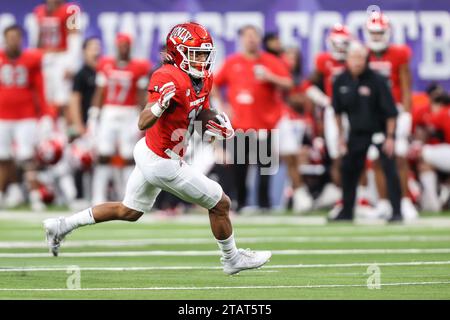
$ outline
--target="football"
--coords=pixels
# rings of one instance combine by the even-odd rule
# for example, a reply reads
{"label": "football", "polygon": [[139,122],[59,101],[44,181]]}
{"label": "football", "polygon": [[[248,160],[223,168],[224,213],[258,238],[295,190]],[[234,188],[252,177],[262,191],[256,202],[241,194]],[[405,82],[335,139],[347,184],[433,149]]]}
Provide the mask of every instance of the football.
{"label": "football", "polygon": [[207,129],[206,125],[210,119],[216,122],[217,122],[216,115],[218,115],[218,112],[214,110],[208,109],[202,109],[198,115],[197,115],[194,126],[195,130],[203,137],[204,134]]}

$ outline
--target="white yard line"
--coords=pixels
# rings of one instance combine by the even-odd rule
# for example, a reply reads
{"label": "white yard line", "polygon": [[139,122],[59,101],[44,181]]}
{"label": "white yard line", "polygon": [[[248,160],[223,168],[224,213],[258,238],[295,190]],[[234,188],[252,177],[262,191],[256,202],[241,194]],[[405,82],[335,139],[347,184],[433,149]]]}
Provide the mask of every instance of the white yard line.
{"label": "white yard line", "polygon": [[[172,270],[219,270],[223,268],[219,266],[154,266],[150,267],[79,267],[80,271],[109,271],[113,272],[132,271]],[[294,269],[317,268],[340,268],[367,267],[375,264],[373,263],[342,263],[340,264],[299,264],[277,265],[267,265],[263,267],[264,270],[273,269]],[[67,271],[68,268],[74,266],[38,266],[36,267],[23,267],[19,268],[15,267],[7,268],[0,268],[0,272],[40,272]],[[378,267],[391,266],[395,267],[398,266],[413,266],[436,265],[450,265],[450,261],[414,261],[412,262],[395,262],[375,263]]]}
{"label": "white yard line", "polygon": [[[418,242],[443,241],[450,241],[450,236],[358,236],[298,236],[290,236],[282,237],[239,237],[239,243],[300,243],[343,242]],[[198,244],[210,244],[214,242],[212,237],[206,238],[190,238],[186,239],[176,238],[131,239],[127,240],[71,240],[64,244],[64,247],[71,247],[75,248],[82,247],[128,247],[133,246],[187,244],[185,245]],[[45,241],[40,240],[38,241],[0,241],[0,249],[29,248],[47,248]]]}
{"label": "white yard line", "polygon": [[[288,216],[266,215],[245,216],[233,215],[231,220],[237,224],[262,225],[282,224],[293,225],[327,225],[327,221],[326,217],[320,216]],[[204,215],[197,213],[182,215],[174,217],[166,217],[153,214],[144,215],[139,221],[141,223],[165,223],[188,224],[200,224],[209,225],[209,220],[206,211]],[[27,211],[0,211],[0,220],[11,220],[31,222],[41,222],[47,218],[71,215],[70,211],[58,211],[42,213],[35,213]],[[406,226],[420,227],[424,226],[442,228],[450,228],[450,218],[446,217],[428,217],[405,223]],[[356,219],[355,224],[363,226],[368,225],[373,227],[386,224],[383,220],[372,220]]]}
{"label": "white yard line", "polygon": [[[75,291],[148,291],[166,291],[189,290],[227,290],[250,289],[302,289],[325,288],[334,288],[357,287],[367,287],[367,284],[320,284],[316,285],[296,285],[254,286],[216,286],[194,287],[143,287],[127,288],[123,287],[113,288],[81,288],[77,289],[59,288],[0,288],[0,291]],[[428,282],[408,282],[388,283],[380,284],[382,287],[395,286],[442,285],[446,285],[450,284],[450,281],[432,281]]]}
{"label": "white yard line", "polygon": [[[338,255],[371,254],[442,254],[450,253],[450,248],[443,248],[423,249],[415,248],[413,249],[333,249],[317,250],[313,249],[307,250],[272,250],[273,255]],[[195,250],[178,251],[174,250],[153,250],[151,251],[121,251],[87,252],[64,252],[59,255],[62,257],[131,257],[156,256],[219,256],[221,251],[215,250],[203,250],[199,251]],[[0,253],[0,258],[42,258],[49,257],[49,253]]]}

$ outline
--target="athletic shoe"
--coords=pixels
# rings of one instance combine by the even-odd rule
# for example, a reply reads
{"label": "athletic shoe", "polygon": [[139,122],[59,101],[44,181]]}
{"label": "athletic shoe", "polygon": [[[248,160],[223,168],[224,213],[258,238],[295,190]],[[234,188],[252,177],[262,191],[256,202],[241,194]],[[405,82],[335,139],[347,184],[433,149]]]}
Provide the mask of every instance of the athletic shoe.
{"label": "athletic shoe", "polygon": [[64,216],[59,218],[52,218],[44,220],[43,225],[44,223],[44,228],[46,232],[46,237],[49,250],[55,257],[58,256],[59,247],[67,234],[70,233],[67,229]]}
{"label": "athletic shoe", "polygon": [[231,275],[236,274],[243,270],[259,268],[263,265],[268,262],[271,256],[271,251],[252,251],[249,249],[238,249],[238,252],[236,256],[230,259],[220,258],[223,265],[223,270],[226,274]]}

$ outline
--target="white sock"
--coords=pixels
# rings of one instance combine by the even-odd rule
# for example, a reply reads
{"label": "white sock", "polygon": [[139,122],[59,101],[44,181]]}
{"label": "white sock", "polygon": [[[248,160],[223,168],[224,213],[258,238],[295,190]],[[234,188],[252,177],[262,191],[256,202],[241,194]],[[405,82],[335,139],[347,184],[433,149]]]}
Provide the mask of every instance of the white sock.
{"label": "white sock", "polygon": [[220,249],[222,252],[222,256],[226,259],[231,259],[238,253],[234,238],[234,234],[232,233],[230,237],[228,239],[222,240],[216,240]]}
{"label": "white sock", "polygon": [[76,196],[76,189],[74,179],[72,175],[65,175],[60,178],[59,183],[61,189],[64,195],[66,202],[70,205],[75,200]]}
{"label": "white sock", "polygon": [[89,209],[84,210],[66,218],[65,219],[66,225],[69,230],[70,231],[79,227],[87,225],[95,224],[95,221],[93,217],[92,208],[87,208]]}
{"label": "white sock", "polygon": [[433,171],[427,171],[420,173],[420,181],[423,186],[422,203],[423,209],[433,211],[440,211],[440,205],[437,188],[437,174]]}
{"label": "white sock", "polygon": [[93,177],[93,197],[92,201],[94,205],[106,202],[107,198],[107,190],[108,184],[113,174],[113,168],[109,165],[105,165],[101,164],[96,166]]}
{"label": "white sock", "polygon": [[41,195],[39,191],[40,190],[31,190],[29,195],[29,199],[31,203],[40,203],[42,202]]}
{"label": "white sock", "polygon": [[369,199],[369,192],[370,192],[366,185],[358,185],[357,190],[357,199]]}

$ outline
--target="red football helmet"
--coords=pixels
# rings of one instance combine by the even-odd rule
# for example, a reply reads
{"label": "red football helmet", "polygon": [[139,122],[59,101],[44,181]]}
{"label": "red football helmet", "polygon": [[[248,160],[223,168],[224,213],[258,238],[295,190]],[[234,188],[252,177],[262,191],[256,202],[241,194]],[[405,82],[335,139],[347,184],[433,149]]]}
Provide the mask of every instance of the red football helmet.
{"label": "red football helmet", "polygon": [[379,12],[373,12],[367,21],[364,30],[364,36],[366,43],[370,50],[377,52],[385,50],[388,47],[391,35],[391,29],[389,20],[383,13]]}
{"label": "red football helmet", "polygon": [[215,61],[215,50],[212,38],[206,28],[199,24],[194,22],[189,22],[175,25],[168,34],[166,41],[167,47],[167,58],[173,62],[176,66],[193,77],[198,78],[208,77],[211,75],[212,67]]}
{"label": "red football helmet", "polygon": [[47,165],[53,165],[57,163],[62,158],[63,152],[63,143],[60,139],[50,138],[52,139],[45,140],[39,143],[37,147],[37,155],[38,159],[42,164]]}
{"label": "red football helmet", "polygon": [[72,166],[80,170],[89,170],[92,166],[94,162],[94,155],[90,147],[85,140],[81,139],[77,139],[71,143],[70,148],[70,162]]}
{"label": "red football helmet", "polygon": [[55,194],[54,190],[53,190],[46,185],[42,183],[39,183],[39,187],[38,189],[41,199],[42,202],[48,205],[49,204],[51,204],[55,199]]}
{"label": "red football helmet", "polygon": [[351,41],[351,34],[346,26],[340,24],[336,24],[330,31],[327,37],[326,46],[327,44],[327,49],[336,60],[341,61],[345,60],[347,51]]}

